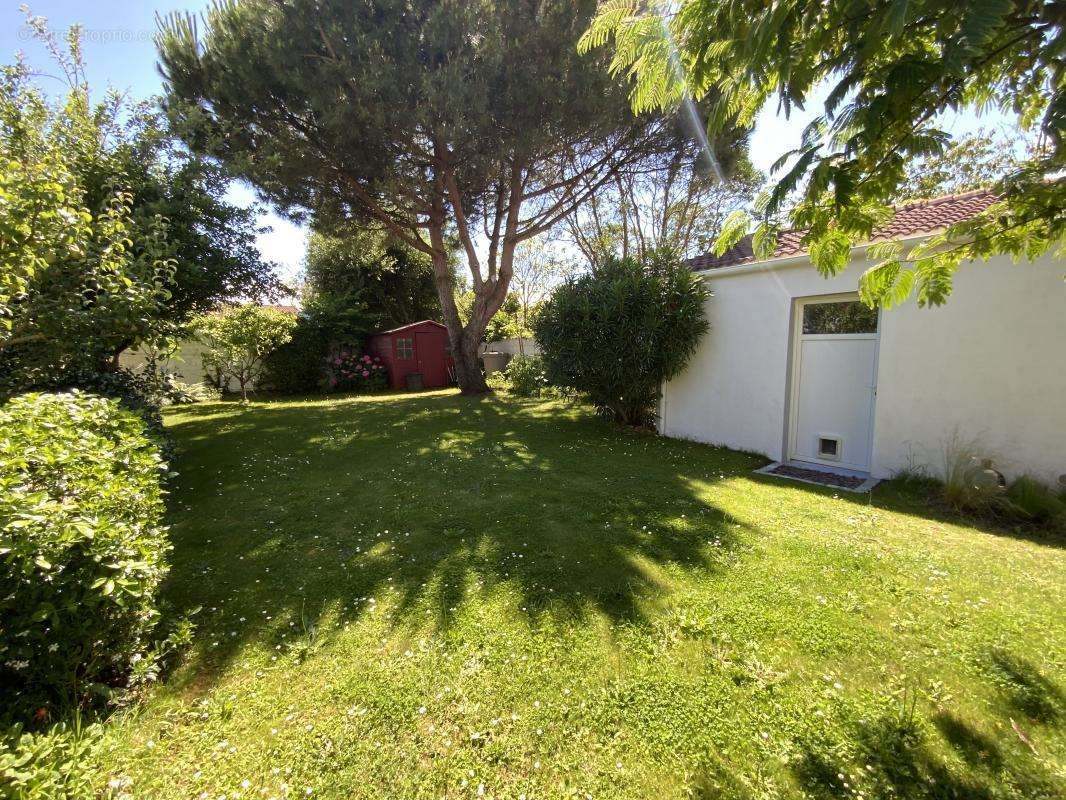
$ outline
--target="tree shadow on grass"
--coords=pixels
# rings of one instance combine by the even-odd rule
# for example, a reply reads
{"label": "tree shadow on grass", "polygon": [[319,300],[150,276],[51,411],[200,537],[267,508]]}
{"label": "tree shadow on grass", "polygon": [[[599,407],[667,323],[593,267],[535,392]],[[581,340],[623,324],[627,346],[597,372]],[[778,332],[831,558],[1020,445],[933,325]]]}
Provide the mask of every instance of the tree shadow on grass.
{"label": "tree shadow on grass", "polygon": [[163,594],[176,615],[200,606],[198,641],[188,673],[205,686],[252,640],[275,645],[295,631],[313,629],[327,612],[339,624],[358,620],[380,603],[390,609],[393,624],[429,625],[446,633],[456,610],[469,599],[505,592],[531,626],[601,616],[613,621],[641,621],[669,594],[672,570],[714,570],[752,529],[696,496],[693,483],[749,473],[758,457],[617,430],[563,404],[472,398],[438,394],[259,405],[246,410],[216,404],[173,412],[170,420],[179,448],[172,498],[173,567]]}
{"label": "tree shadow on grass", "polygon": [[1011,797],[1057,797],[1066,788],[1016,722],[1015,716],[1026,726],[1057,724],[1062,706],[1062,690],[1031,663],[1001,649],[991,648],[981,657],[982,670],[1001,702],[993,705],[1001,723],[995,726],[998,737],[941,705],[933,708],[927,725],[915,707],[887,711],[872,720],[855,719],[839,728],[813,735],[801,742],[801,756],[791,770],[798,786],[816,798],[851,798],[860,790],[868,797],[894,797],[903,800],[983,800],[1001,797],[1006,786],[1012,788]]}
{"label": "tree shadow on grass", "polygon": [[[1003,787],[1010,785],[1021,797],[1053,797],[1062,789],[1040,761],[1021,753],[1008,758],[991,737],[955,715],[942,710],[933,716],[935,735],[910,722],[888,717],[857,723],[851,730],[854,758],[843,760],[833,754],[833,748],[808,744],[792,770],[796,782],[809,796],[820,798],[853,798],[859,790],[867,797],[891,797],[903,800],[991,800],[1002,796]],[[945,755],[952,751],[963,763],[953,763]]]}
{"label": "tree shadow on grass", "polygon": [[941,709],[933,716],[933,722],[943,738],[966,762],[972,766],[998,771],[1002,769],[1004,762],[1002,750],[992,737],[980,731],[958,716],[945,709]]}
{"label": "tree shadow on grass", "polygon": [[1060,687],[1042,673],[1029,661],[998,647],[988,649],[985,660],[987,667],[1000,690],[1001,704],[1005,713],[1023,716],[1035,722],[1046,725],[1056,724],[1061,720],[1066,709],[1066,695]]}

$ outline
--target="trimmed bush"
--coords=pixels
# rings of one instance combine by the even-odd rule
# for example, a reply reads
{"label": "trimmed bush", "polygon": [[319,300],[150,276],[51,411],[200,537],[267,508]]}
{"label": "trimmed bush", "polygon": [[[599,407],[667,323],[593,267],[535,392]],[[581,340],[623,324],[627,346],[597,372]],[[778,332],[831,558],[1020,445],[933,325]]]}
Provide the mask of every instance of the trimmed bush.
{"label": "trimmed bush", "polygon": [[710,295],[700,278],[667,251],[653,252],[644,262],[612,257],[592,271],[560,286],[543,306],[534,326],[549,383],[586,393],[600,411],[622,424],[645,425],[653,422],[662,382],[679,375],[709,326],[704,316],[704,304]]}
{"label": "trimmed bush", "polygon": [[123,685],[132,667],[151,653],[150,638],[157,621],[155,594],[167,570],[166,557],[170,547],[164,526],[161,478],[166,467],[140,416],[110,399],[73,392],[62,394],[26,394],[0,406],[0,618],[0,689],[26,710],[108,694],[108,688]]}
{"label": "trimmed bush", "polygon": [[119,368],[112,371],[99,371],[86,368],[64,370],[32,388],[38,392],[63,393],[76,390],[117,400],[123,407],[139,414],[152,434],[162,439],[166,436],[163,425],[161,411],[164,404],[158,382],[147,372],[136,372],[126,368]]}

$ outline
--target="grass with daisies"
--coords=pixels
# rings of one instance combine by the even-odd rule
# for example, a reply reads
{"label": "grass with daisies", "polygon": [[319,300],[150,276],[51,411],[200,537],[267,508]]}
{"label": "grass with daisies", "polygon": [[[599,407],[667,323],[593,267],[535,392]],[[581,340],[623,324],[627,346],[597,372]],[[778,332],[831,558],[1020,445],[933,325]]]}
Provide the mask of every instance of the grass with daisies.
{"label": "grass with daisies", "polygon": [[435,394],[207,404],[171,410],[166,421],[178,445],[170,499],[174,565],[164,592],[168,616],[194,613],[195,642],[177,669],[143,698],[112,716],[97,760],[100,786],[117,795],[140,798],[775,798],[1053,798],[1066,792],[1066,546],[1033,530],[1003,530],[945,514],[917,488],[883,485],[871,495],[851,495],[752,474],[764,458],[617,429],[573,403]]}

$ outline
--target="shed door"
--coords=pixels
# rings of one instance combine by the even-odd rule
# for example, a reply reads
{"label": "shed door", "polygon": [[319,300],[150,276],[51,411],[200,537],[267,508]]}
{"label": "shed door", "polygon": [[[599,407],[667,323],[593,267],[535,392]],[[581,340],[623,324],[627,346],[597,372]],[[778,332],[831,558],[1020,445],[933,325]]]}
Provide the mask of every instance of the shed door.
{"label": "shed door", "polygon": [[855,295],[798,300],[795,318],[793,379],[790,422],[789,459],[861,471],[869,470],[871,459],[873,414],[876,391],[879,314],[860,303]]}
{"label": "shed door", "polygon": [[448,385],[443,344],[441,335],[435,332],[416,332],[415,337],[416,341],[415,348],[420,370],[423,376],[423,386],[427,388],[441,388]]}

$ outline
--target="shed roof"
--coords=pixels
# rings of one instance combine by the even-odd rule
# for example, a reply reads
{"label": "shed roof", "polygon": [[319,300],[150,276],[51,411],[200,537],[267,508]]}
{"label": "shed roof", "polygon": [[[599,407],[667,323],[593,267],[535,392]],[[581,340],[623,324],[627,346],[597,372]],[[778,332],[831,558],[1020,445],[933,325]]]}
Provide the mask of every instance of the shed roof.
{"label": "shed roof", "polygon": [[[983,211],[999,198],[990,190],[977,190],[970,192],[900,205],[889,223],[873,232],[870,242],[895,239],[935,232],[970,218]],[[752,244],[752,237],[748,235],[720,256],[710,253],[689,259],[688,263],[693,270],[699,271],[761,261],[755,257]],[[806,231],[801,229],[791,229],[780,233],[773,256],[766,260],[772,260],[798,255],[806,252],[801,240]]]}
{"label": "shed roof", "polygon": [[385,335],[401,332],[420,326],[428,324],[434,326],[447,330],[446,326],[441,323],[431,320],[423,320],[416,322],[405,324],[405,325],[382,331],[375,332],[372,336]]}

